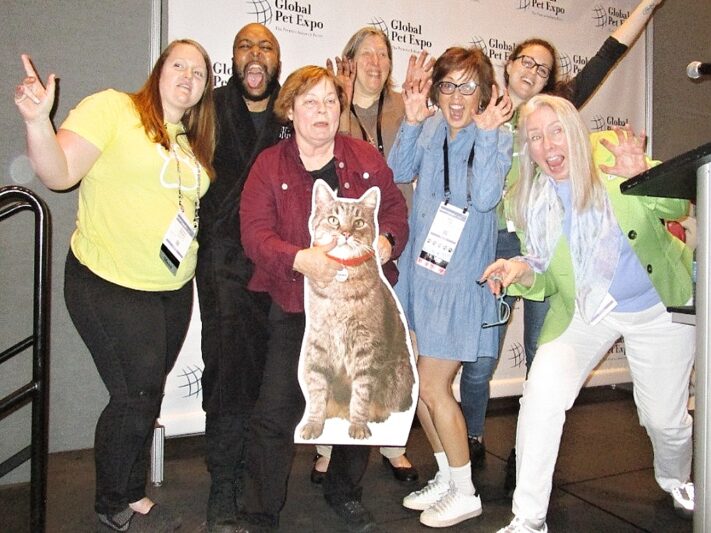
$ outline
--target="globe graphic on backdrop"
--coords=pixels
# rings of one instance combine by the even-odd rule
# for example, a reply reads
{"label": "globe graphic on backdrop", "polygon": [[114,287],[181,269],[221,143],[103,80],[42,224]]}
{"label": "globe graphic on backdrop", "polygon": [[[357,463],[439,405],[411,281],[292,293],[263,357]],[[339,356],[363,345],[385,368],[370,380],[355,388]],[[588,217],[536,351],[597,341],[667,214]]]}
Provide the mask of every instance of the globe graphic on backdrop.
{"label": "globe graphic on backdrop", "polygon": [[272,21],[273,17],[272,7],[267,0],[249,0],[246,2],[251,9],[247,14],[255,15],[257,22],[267,26]]}
{"label": "globe graphic on backdrop", "polygon": [[600,5],[596,5],[593,9],[593,18],[596,27],[601,28],[605,26],[606,22],[606,13],[604,8]]}
{"label": "globe graphic on backdrop", "polygon": [[203,371],[202,367],[195,365],[183,367],[177,377],[182,382],[178,387],[183,390],[183,398],[195,397],[199,397],[202,390],[201,379]]}
{"label": "globe graphic on backdrop", "polygon": [[478,36],[474,36],[470,41],[470,43],[474,46],[480,48],[487,56],[488,54],[487,47],[486,43],[482,37]]}
{"label": "globe graphic on backdrop", "polygon": [[526,9],[531,5],[531,1],[529,0],[520,0],[518,9]]}
{"label": "globe graphic on backdrop", "polygon": [[376,17],[376,18],[371,19],[370,26],[372,26],[380,30],[387,35],[388,33],[388,27],[385,21],[381,18]]}
{"label": "globe graphic on backdrop", "polygon": [[595,131],[602,131],[605,127],[605,120],[601,115],[597,114],[591,118],[591,129]]}
{"label": "globe graphic on backdrop", "polygon": [[570,77],[571,71],[571,62],[570,57],[566,54],[559,54],[559,62],[558,60],[560,78],[563,79]]}

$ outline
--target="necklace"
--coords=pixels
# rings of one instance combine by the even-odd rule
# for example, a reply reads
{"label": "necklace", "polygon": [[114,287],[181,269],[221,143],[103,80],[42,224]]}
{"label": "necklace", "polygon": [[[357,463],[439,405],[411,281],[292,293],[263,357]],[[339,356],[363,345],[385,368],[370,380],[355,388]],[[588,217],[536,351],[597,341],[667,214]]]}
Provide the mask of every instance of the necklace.
{"label": "necklace", "polygon": [[[194,204],[194,214],[193,228],[197,234],[199,226],[200,195],[201,185],[201,166],[194,155],[190,153],[192,157],[192,161],[197,170],[196,175],[196,180],[197,186]],[[185,213],[183,202],[182,179],[180,161],[175,146],[178,144],[176,135],[176,142],[171,144],[171,151],[175,159],[178,179],[178,202],[179,208],[182,213]],[[181,145],[180,147],[182,152],[187,155],[188,153]]]}
{"label": "necklace", "polygon": [[353,116],[355,116],[357,123],[360,128],[363,139],[367,141],[378,149],[382,156],[384,153],[384,145],[382,135],[382,113],[385,94],[385,90],[382,90],[379,97],[378,103],[376,125],[376,129],[377,143],[366,130],[356,112],[353,102],[351,102],[350,109]]}

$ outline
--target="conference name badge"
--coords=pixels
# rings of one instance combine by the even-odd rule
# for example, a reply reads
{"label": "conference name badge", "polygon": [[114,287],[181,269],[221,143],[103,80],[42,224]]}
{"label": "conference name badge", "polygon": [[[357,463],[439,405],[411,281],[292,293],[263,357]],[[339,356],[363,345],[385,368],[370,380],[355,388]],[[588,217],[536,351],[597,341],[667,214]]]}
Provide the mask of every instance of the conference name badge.
{"label": "conference name badge", "polygon": [[460,239],[469,214],[456,206],[442,202],[439,207],[419,256],[416,260],[416,264],[437,274],[444,275],[453,254]]}
{"label": "conference name badge", "polygon": [[173,275],[176,275],[178,269],[197,233],[181,210],[172,221],[163,239],[160,250],[160,258]]}

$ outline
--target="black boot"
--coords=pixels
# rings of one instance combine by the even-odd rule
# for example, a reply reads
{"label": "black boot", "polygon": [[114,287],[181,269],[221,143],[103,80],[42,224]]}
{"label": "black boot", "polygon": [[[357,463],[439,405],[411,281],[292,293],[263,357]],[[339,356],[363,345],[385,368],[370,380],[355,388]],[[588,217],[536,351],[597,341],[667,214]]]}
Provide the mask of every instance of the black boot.
{"label": "black boot", "polygon": [[514,447],[510,453],[506,463],[505,472],[505,478],[504,487],[508,498],[512,498],[514,491],[516,487],[516,451]]}
{"label": "black boot", "polygon": [[234,531],[237,524],[236,518],[241,506],[242,488],[242,475],[244,467],[244,450],[245,430],[246,426],[242,417],[236,416],[215,416],[207,415],[206,423],[207,466],[211,476],[211,484],[207,509],[207,525],[208,533],[225,533]]}

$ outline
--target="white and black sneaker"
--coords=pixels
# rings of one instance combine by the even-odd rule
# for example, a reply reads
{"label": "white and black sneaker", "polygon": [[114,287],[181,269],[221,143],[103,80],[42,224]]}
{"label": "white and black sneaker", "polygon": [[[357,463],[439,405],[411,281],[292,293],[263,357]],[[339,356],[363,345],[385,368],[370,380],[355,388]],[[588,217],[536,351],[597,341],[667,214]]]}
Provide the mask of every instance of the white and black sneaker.
{"label": "white and black sneaker", "polygon": [[672,489],[671,494],[676,512],[681,516],[688,519],[693,518],[694,506],[694,485],[691,481]]}

